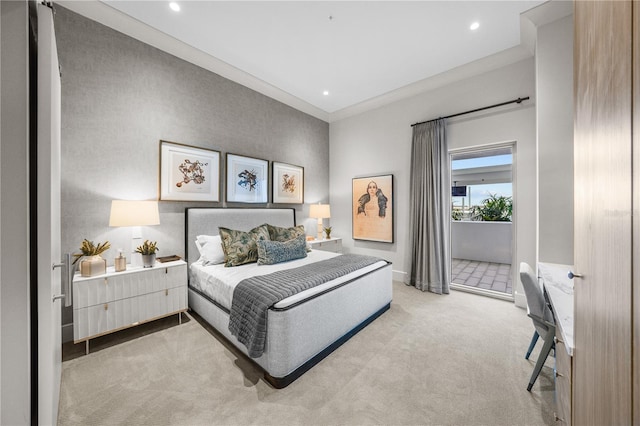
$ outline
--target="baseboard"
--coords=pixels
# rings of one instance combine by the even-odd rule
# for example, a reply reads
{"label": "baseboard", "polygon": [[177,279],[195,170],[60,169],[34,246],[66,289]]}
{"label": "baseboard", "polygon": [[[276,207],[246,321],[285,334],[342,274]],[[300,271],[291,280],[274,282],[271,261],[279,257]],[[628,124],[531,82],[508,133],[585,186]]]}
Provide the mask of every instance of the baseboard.
{"label": "baseboard", "polygon": [[527,307],[526,295],[524,293],[520,293],[516,290],[514,294],[514,302],[516,306],[521,308],[526,309]]}
{"label": "baseboard", "polygon": [[392,270],[392,277],[393,281],[399,281],[404,283],[407,276],[407,272],[402,271]]}
{"label": "baseboard", "polygon": [[62,327],[62,343],[66,343],[72,341],[73,341],[74,336],[73,335],[73,323],[68,323],[70,324],[64,324]]}

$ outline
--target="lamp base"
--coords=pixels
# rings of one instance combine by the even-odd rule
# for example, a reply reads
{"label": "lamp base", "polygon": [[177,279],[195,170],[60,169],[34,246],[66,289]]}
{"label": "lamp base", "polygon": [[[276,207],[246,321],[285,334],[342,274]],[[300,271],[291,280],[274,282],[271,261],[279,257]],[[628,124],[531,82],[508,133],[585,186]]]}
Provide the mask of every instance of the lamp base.
{"label": "lamp base", "polygon": [[319,240],[323,239],[323,228],[322,219],[318,219],[317,232],[317,239]]}
{"label": "lamp base", "polygon": [[131,246],[131,257],[130,255],[131,263],[132,267],[143,267],[142,254],[136,251],[137,247],[142,244],[142,239],[140,227],[133,227],[133,236]]}
{"label": "lamp base", "polygon": [[141,267],[143,266],[142,255],[141,253],[136,252],[132,252],[131,255],[131,266],[134,267]]}

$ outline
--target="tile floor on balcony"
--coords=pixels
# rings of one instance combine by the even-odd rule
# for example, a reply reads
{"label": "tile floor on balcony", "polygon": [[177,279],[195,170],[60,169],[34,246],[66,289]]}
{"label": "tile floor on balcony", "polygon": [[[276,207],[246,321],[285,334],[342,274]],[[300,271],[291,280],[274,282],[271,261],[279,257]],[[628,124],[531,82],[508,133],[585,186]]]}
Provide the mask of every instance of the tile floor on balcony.
{"label": "tile floor on balcony", "polygon": [[458,284],[506,293],[512,294],[511,264],[494,263],[461,259],[452,259],[452,282]]}

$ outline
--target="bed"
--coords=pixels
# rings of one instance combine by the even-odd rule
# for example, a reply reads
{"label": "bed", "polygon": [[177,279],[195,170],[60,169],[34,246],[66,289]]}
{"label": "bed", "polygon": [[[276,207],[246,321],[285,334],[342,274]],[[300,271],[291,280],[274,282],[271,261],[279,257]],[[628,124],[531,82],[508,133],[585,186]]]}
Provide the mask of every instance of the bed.
{"label": "bed", "polygon": [[[294,381],[363,328],[389,309],[392,297],[392,279],[391,264],[386,261],[380,261],[367,267],[285,299],[271,306],[267,311],[266,332],[264,349],[260,357],[250,357],[264,372],[264,379],[276,388],[283,388]],[[248,356],[248,348],[229,331],[231,292],[224,296],[207,289],[207,280],[215,282],[216,270],[213,266],[204,267],[199,261],[200,253],[195,242],[199,235],[218,235],[218,226],[245,231],[266,223],[283,228],[295,226],[295,211],[290,209],[230,208],[187,208],[185,214],[185,250],[189,268],[189,307],[208,323],[241,352]],[[238,275],[237,279],[244,277],[244,270],[272,270],[276,265],[258,266],[252,264],[223,269]],[[302,262],[328,259],[336,254],[312,250]],[[285,263],[295,264],[297,260]]]}

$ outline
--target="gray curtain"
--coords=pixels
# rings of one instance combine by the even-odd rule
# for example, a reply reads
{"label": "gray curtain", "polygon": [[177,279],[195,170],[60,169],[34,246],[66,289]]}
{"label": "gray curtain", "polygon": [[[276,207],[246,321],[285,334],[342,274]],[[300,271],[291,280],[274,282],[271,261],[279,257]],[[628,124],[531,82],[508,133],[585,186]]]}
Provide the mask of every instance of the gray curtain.
{"label": "gray curtain", "polygon": [[428,291],[439,294],[448,294],[450,279],[450,208],[449,203],[450,179],[448,149],[445,132],[445,119],[441,119],[413,126],[410,190],[410,270],[407,284],[414,286],[423,291]]}

